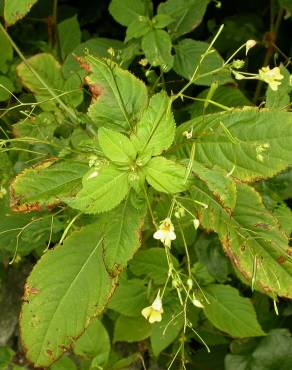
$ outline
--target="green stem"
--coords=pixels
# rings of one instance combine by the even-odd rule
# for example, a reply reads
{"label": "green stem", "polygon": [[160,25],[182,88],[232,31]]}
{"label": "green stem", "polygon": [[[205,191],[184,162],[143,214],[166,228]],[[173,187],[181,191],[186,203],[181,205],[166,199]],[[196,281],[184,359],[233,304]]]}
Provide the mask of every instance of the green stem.
{"label": "green stem", "polygon": [[228,111],[233,109],[233,108],[225,106],[217,102],[210,99],[196,98],[183,94],[183,97],[189,99],[193,100],[198,101],[206,102],[210,104],[218,107],[222,109],[223,110]]}
{"label": "green stem", "polygon": [[143,189],[144,193],[148,208],[152,221],[152,222],[156,229],[158,229],[158,227],[155,221],[154,215],[152,209],[149,199],[147,192],[145,188],[145,186],[143,186]]}
{"label": "green stem", "polygon": [[53,30],[53,46],[56,47],[58,55],[62,59],[61,47],[60,45],[58,31],[58,0],[54,0],[53,5],[53,12],[52,16],[53,20],[52,24]]}
{"label": "green stem", "polygon": [[78,121],[78,118],[76,114],[68,107],[63,102],[48,85],[38,73],[30,64],[25,57],[21,51],[12,39],[8,33],[3,26],[1,22],[0,23],[0,29],[4,34],[16,52],[22,60],[23,62],[26,66],[36,78],[44,87],[49,93],[58,103],[64,110],[66,112],[76,121]]}
{"label": "green stem", "polygon": [[[197,76],[199,69],[206,56],[208,55],[214,44],[221,33],[224,27],[224,25],[221,25],[218,31],[208,47],[206,51],[202,54],[199,62],[190,80],[177,94],[173,96],[172,101],[174,101],[178,98],[182,96],[183,92],[196,81],[196,80],[205,75],[201,75]],[[214,70],[207,74],[211,74],[217,71],[218,70]],[[219,70],[223,69],[222,68],[222,67],[218,69]]]}

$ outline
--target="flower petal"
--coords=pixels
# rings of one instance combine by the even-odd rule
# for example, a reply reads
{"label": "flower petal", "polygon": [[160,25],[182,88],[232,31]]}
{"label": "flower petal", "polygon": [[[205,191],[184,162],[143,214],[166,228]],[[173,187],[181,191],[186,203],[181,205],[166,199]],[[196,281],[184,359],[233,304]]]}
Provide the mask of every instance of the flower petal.
{"label": "flower petal", "polygon": [[175,240],[176,239],[176,235],[174,231],[169,231],[167,237],[169,240]]}
{"label": "flower petal", "polygon": [[142,309],[141,313],[146,320],[148,320],[152,313],[153,309],[151,306],[147,306],[149,307],[144,307],[146,308]]}
{"label": "flower petal", "polygon": [[151,324],[155,322],[160,322],[162,320],[162,316],[160,312],[153,310],[152,310],[151,314],[148,320]]}
{"label": "flower petal", "polygon": [[164,231],[162,230],[158,230],[153,234],[153,238],[159,240],[164,239],[165,235]]}

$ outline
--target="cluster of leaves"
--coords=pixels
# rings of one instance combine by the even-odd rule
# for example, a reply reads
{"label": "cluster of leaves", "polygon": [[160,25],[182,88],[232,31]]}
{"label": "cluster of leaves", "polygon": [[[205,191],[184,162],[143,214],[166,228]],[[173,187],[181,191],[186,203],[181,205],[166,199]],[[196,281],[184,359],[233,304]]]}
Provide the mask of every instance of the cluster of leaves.
{"label": "cluster of leaves", "polygon": [[[272,22],[268,27],[262,20],[262,6],[254,5],[254,14],[228,15],[220,1],[200,0],[168,0],[154,4],[149,0],[114,0],[95,19],[88,3],[88,13],[77,16],[77,9],[57,1],[35,0],[1,0],[0,5],[3,22],[0,26],[0,215],[0,369],[29,369],[33,366],[53,369],[167,369],[176,368],[264,370],[274,369],[287,370],[292,367],[290,326],[292,287],[292,268],[290,238],[292,227],[292,213],[288,205],[291,196],[292,120],[290,106],[291,83],[289,50],[281,50],[281,28],[290,22],[291,0],[279,0],[264,8]],[[264,64],[278,64],[283,78],[276,92],[259,81],[235,81],[235,58],[245,58],[245,71],[256,71]],[[161,321],[150,324],[141,314],[143,308],[150,307],[157,295],[162,300]],[[154,232],[162,229],[166,218],[177,236],[171,243],[153,239]],[[244,54],[247,39],[258,39],[258,46]],[[91,31],[92,25],[102,22],[98,36]],[[219,24],[224,16],[225,29]]]}

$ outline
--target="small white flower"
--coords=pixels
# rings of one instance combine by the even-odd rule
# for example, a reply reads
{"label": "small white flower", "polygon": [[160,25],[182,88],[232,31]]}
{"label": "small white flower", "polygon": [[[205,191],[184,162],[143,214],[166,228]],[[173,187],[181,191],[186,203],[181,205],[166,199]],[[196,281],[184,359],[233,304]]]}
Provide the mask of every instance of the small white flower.
{"label": "small white flower", "polygon": [[248,40],[245,45],[246,45],[246,55],[247,55],[249,50],[254,47],[257,43],[256,41],[251,39],[252,40]]}
{"label": "small white flower", "polygon": [[279,67],[275,67],[272,69],[271,70],[269,66],[265,67],[262,67],[259,71],[259,79],[267,83],[273,91],[277,91],[278,90],[278,86],[282,83],[280,81],[285,77],[281,74],[280,69]]}
{"label": "small white flower", "polygon": [[193,222],[194,228],[197,230],[200,224],[200,223],[199,219],[194,219]]}
{"label": "small white flower", "polygon": [[158,293],[156,297],[151,306],[145,307],[141,312],[145,319],[149,321],[149,323],[160,322],[162,319],[163,308],[162,305],[162,300],[160,296],[160,291],[158,291]]}
{"label": "small white flower", "polygon": [[191,139],[192,138],[193,130],[189,130],[191,131],[184,131],[182,135],[186,137],[187,139]]}
{"label": "small white flower", "polygon": [[165,220],[161,221],[159,228],[153,235],[153,238],[161,241],[165,246],[170,247],[171,243],[171,241],[176,239],[176,235],[174,231],[174,227],[170,219],[171,218],[166,218]]}
{"label": "small white flower", "polygon": [[199,299],[194,296],[196,295],[193,295],[192,300],[193,305],[199,308],[204,308],[204,306]]}
{"label": "small white flower", "polygon": [[91,179],[97,177],[98,176],[98,172],[97,171],[93,171],[87,178],[87,179]]}

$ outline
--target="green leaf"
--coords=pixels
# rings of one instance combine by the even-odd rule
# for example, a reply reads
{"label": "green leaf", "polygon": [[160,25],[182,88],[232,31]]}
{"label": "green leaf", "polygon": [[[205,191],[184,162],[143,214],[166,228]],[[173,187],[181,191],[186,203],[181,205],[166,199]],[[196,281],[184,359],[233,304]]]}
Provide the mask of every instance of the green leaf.
{"label": "green leaf", "polygon": [[[35,55],[27,60],[27,61],[31,66],[38,73],[48,86],[56,92],[56,94],[63,92],[63,81],[61,73],[61,67],[57,60],[50,54],[43,53]],[[38,102],[42,102],[41,107],[45,110],[56,110],[56,105],[55,101],[49,101],[52,97],[51,95],[39,80],[35,76],[23,61],[17,67],[17,72],[20,78],[23,85],[35,94],[36,98]]]}
{"label": "green leaf", "polygon": [[233,355],[227,354],[226,358],[225,359],[225,370],[232,370],[236,368],[238,370],[246,370],[250,369],[249,364],[249,358],[241,355]]}
{"label": "green leaf", "polygon": [[42,163],[33,168],[26,169],[15,178],[11,186],[11,205],[14,210],[21,211],[39,210],[44,206],[52,206],[59,203],[64,197],[73,196],[80,188],[81,184],[81,180],[84,174],[88,169],[88,165],[80,162],[70,161],[57,161],[53,159]]}
{"label": "green leaf", "polygon": [[20,256],[25,256],[35,249],[39,251],[45,250],[49,241],[55,242],[59,233],[63,228],[63,223],[58,218],[50,214],[33,212],[28,214],[20,214],[11,211],[6,203],[6,199],[0,199],[0,217],[1,221],[0,226],[0,251],[5,251],[11,257],[16,253]]}
{"label": "green leaf", "polygon": [[215,282],[215,281],[214,277],[210,274],[207,268],[204,264],[200,262],[196,262],[192,267],[191,271],[192,271],[193,276],[195,276],[197,283],[203,286],[208,285]]}
{"label": "green leaf", "polygon": [[[74,85],[70,84],[67,87],[61,71],[61,66],[57,60],[50,54],[45,53],[37,54],[26,60],[30,65],[40,76],[43,80],[57,95],[65,93],[63,100],[66,95],[65,101],[75,107],[76,92],[79,88],[79,94],[83,94],[80,88],[81,82],[77,78]],[[40,82],[23,61],[17,67],[17,72],[23,85],[35,94],[36,100],[42,104],[40,104],[43,110],[56,111],[56,104],[55,100],[52,100],[52,96],[45,86]],[[70,99],[70,95],[74,96],[72,103]],[[80,98],[77,102],[80,103]]]}
{"label": "green leaf", "polygon": [[120,54],[119,51],[123,49],[124,45],[122,41],[106,38],[92,38],[80,44],[74,49],[72,53],[67,56],[64,62],[62,70],[65,78],[69,78],[71,76],[69,75],[78,74],[81,78],[86,75],[84,70],[76,58],[76,56],[83,57],[89,54],[94,55],[98,57],[103,58],[109,57],[108,49],[113,49],[115,53],[115,56]]}
{"label": "green leaf", "polygon": [[277,295],[292,298],[292,268],[291,259],[288,253],[288,239],[284,232],[280,229],[277,221],[265,208],[259,195],[251,187],[241,184],[237,184],[237,202],[233,211],[224,209],[220,203],[209,191],[203,183],[197,182],[191,191],[191,199],[207,204],[208,208],[206,209],[194,202],[188,202],[188,208],[195,207],[197,210],[197,215],[203,227],[209,230],[213,230],[217,232],[222,243],[224,250],[239,273],[239,275],[246,283],[254,285],[254,288],[259,290],[274,297]]}
{"label": "green leaf", "polygon": [[107,363],[109,357],[110,349],[110,340],[109,335],[107,331],[99,319],[94,319],[89,325],[85,331],[80,338],[78,338],[74,345],[74,353],[79,356],[88,358],[97,357],[99,361],[99,365],[103,365]]}
{"label": "green leaf", "polygon": [[173,64],[173,57],[171,53],[172,45],[171,39],[169,35],[166,31],[158,29],[154,29],[146,34],[142,39],[142,48],[146,58],[152,66],[157,67],[155,66],[160,66],[163,71],[167,72],[172,68]]}
{"label": "green leaf", "polygon": [[111,273],[124,267],[126,267],[128,261],[132,258],[134,254],[140,246],[141,232],[144,219],[145,211],[144,207],[137,209],[132,205],[129,195],[121,205],[110,212],[105,214],[102,221],[104,224],[104,240],[103,244],[104,248],[104,262],[107,268]]}
{"label": "green leaf", "polygon": [[152,22],[153,26],[157,29],[165,28],[167,26],[175,20],[170,16],[166,14],[157,14],[157,15],[153,17]]}
{"label": "green leaf", "polygon": [[68,198],[66,201],[70,206],[79,210],[85,213],[98,213],[108,211],[117,206],[126,196],[129,190],[128,177],[128,172],[121,170],[117,167],[111,164],[105,165],[99,169],[91,169],[83,178],[83,187],[77,194],[74,200]]}
{"label": "green leaf", "polygon": [[161,154],[163,150],[165,150],[169,148],[173,141],[175,132],[175,123],[171,109],[171,100],[164,91],[153,95],[150,100],[149,105],[146,110],[145,110],[141,119],[137,124],[135,131],[131,136],[131,140],[139,153],[154,156]]}
{"label": "green leaf", "polygon": [[65,370],[63,369],[70,370],[76,370],[77,368],[77,367],[73,360],[66,356],[64,356],[61,358],[53,364],[50,368],[50,370]]}
{"label": "green leaf", "polygon": [[14,357],[15,353],[13,350],[8,347],[2,347],[1,345],[0,350],[0,370],[5,370],[9,368],[10,362],[11,362],[13,357]]}
{"label": "green leaf", "polygon": [[[246,97],[240,89],[233,86],[218,86],[211,99],[213,101],[227,107],[238,107],[251,106],[252,104]],[[192,118],[198,117],[203,114],[208,114],[218,112],[224,110],[222,107],[215,105],[210,102],[206,108],[204,108],[206,101],[197,101],[191,104],[189,108],[189,112]],[[207,99],[209,88],[204,90],[196,96],[196,98],[203,99]]]}
{"label": "green leaf", "polygon": [[21,19],[29,12],[31,8],[37,1],[38,0],[5,0],[4,7],[4,18],[7,25],[10,26],[17,22],[17,21]]}
{"label": "green leaf", "polygon": [[156,357],[166,348],[172,343],[174,342],[181,331],[183,327],[184,321],[183,315],[176,315],[181,311],[181,307],[177,301],[173,299],[167,297],[167,301],[164,305],[164,312],[162,316],[162,321],[152,324],[152,330],[150,338],[151,346],[153,353]]}
{"label": "green leaf", "polygon": [[283,66],[280,67],[281,73],[284,77],[281,81],[281,83],[278,88],[277,91],[273,91],[269,85],[266,94],[266,105],[264,105],[268,108],[275,109],[283,109],[287,110],[289,108],[290,100],[290,94],[292,90],[292,86],[290,83],[290,74],[288,70]]}
{"label": "green leaf", "polygon": [[58,35],[59,39],[62,58],[63,59],[75,49],[81,42],[81,32],[78,20],[76,15],[72,17],[67,19],[66,19],[58,24]]}
{"label": "green leaf", "polygon": [[281,227],[286,233],[287,236],[290,236],[292,229],[292,211],[287,205],[281,198],[278,193],[271,191],[266,185],[266,183],[261,183],[258,188],[263,192],[262,197],[263,195],[263,201],[265,206],[272,214],[278,221]]}
{"label": "green leaf", "polygon": [[119,360],[112,365],[109,369],[110,370],[128,370],[130,365],[137,364],[138,362],[141,363],[141,356],[140,352],[138,352],[126,357],[125,357]]}
{"label": "green leaf", "polygon": [[[166,255],[164,249],[160,248],[152,248],[140,251],[136,254],[134,258],[130,263],[130,269],[133,274],[140,277],[145,276],[150,278],[158,285],[162,284],[166,281],[168,272],[169,270]],[[178,263],[176,258],[172,256],[172,261],[174,268],[178,268]]]}
{"label": "green leaf", "polygon": [[9,41],[3,32],[1,30],[0,35],[0,71],[4,73],[5,73],[8,71],[9,63],[13,58],[13,49]]}
{"label": "green leaf", "polygon": [[158,5],[158,12],[159,15],[165,14],[171,16],[174,21],[170,24],[168,28],[171,33],[173,37],[177,37],[189,32],[196,28],[200,23],[204,15],[207,6],[210,0],[168,0]]}
{"label": "green leaf", "polygon": [[226,172],[221,170],[219,167],[215,166],[212,168],[208,168],[202,165],[198,162],[193,162],[193,173],[201,179],[222,203],[226,207],[232,209],[235,207],[236,201],[236,186],[234,181],[230,178]]}
{"label": "green leaf", "polygon": [[14,136],[19,137],[26,137],[38,139],[43,140],[47,140],[52,139],[55,131],[58,126],[58,123],[55,116],[51,113],[47,112],[43,112],[32,118],[27,118],[27,117],[23,120],[13,125],[12,128]]}
{"label": "green leaf", "polygon": [[[203,63],[200,63],[202,55],[204,54],[209,46],[207,43],[190,39],[184,39],[178,43],[175,47],[176,54],[175,54],[173,67],[176,73],[189,80],[193,77],[195,77],[194,84],[208,86],[212,84],[212,82],[217,81],[221,84],[233,81],[228,70],[222,70],[212,73],[211,72],[223,67],[223,60],[215,49],[211,49],[213,53],[208,54],[204,59]],[[198,77],[206,73],[211,73],[207,76]]]}
{"label": "green leaf", "polygon": [[[292,357],[290,347],[291,349],[292,342],[291,335],[288,329],[276,329],[271,331],[268,335],[259,341],[257,346],[249,351],[237,354],[237,351],[231,351],[234,353],[226,355],[225,364],[225,370],[232,370],[237,366],[242,365],[236,368],[240,370],[272,370],[277,369],[286,370],[290,370],[292,365]],[[232,344],[230,349],[233,349]]]}
{"label": "green leaf", "polygon": [[214,326],[234,337],[246,337],[261,336],[265,335],[257,320],[255,311],[252,304],[248,298],[241,297],[236,289],[227,285],[211,285],[205,288],[204,292],[210,303],[209,304],[205,303],[204,308],[204,313]]}
{"label": "green leaf", "polygon": [[138,16],[140,17],[136,18],[132,21],[127,29],[126,33],[126,37],[125,41],[127,42],[134,38],[139,38],[143,36],[148,32],[151,30],[151,22],[149,18],[144,16]]}
{"label": "green leaf", "polygon": [[14,86],[12,81],[8,78],[4,76],[0,75],[0,102],[3,102],[9,99],[14,90]]}
{"label": "green leaf", "polygon": [[44,206],[52,206],[59,203],[63,197],[72,196],[80,189],[81,184],[81,180],[84,174],[88,169],[88,165],[84,163],[71,161],[57,161],[53,159],[42,163],[33,168],[26,169],[15,178],[11,186],[11,205],[14,210],[20,211],[25,211],[40,210]]}
{"label": "green leaf", "polygon": [[132,143],[129,138],[122,134],[118,132],[104,128],[100,128],[98,132],[98,140],[103,152],[106,156],[110,160],[119,164],[131,164],[135,159],[137,153]]}
{"label": "green leaf", "polygon": [[109,12],[117,22],[124,26],[129,26],[134,19],[140,16],[147,16],[149,10],[150,4],[148,0],[112,0],[109,7]]}
{"label": "green leaf", "polygon": [[283,170],[291,163],[291,157],[292,147],[291,143],[292,131],[292,117],[288,112],[278,111],[260,111],[257,109],[248,108],[238,111],[212,114],[195,118],[181,125],[177,130],[177,140],[176,144],[180,151],[181,155],[189,158],[193,140],[186,140],[182,133],[186,131],[192,131],[192,136],[195,140],[196,145],[195,160],[209,167],[216,165],[226,170],[232,176],[238,179],[246,181],[253,181],[274,176],[274,175]]}
{"label": "green leaf", "polygon": [[127,71],[122,69],[112,61],[99,59],[90,56],[86,56],[85,60],[91,73],[86,80],[93,94],[93,100],[89,108],[88,113],[89,117],[99,126],[106,126],[117,130],[126,129],[131,129],[136,121],[141,118],[141,114],[146,107],[148,100],[147,89],[143,82],[139,80],[133,75]]}
{"label": "green leaf", "polygon": [[69,105],[73,107],[77,107],[82,103],[83,99],[83,86],[81,86],[81,81],[82,81],[79,76],[75,75],[72,75],[68,77],[64,83],[63,89],[66,93],[62,98],[65,104]]}
{"label": "green leaf", "polygon": [[153,157],[144,169],[146,174],[146,180],[155,190],[166,193],[176,193],[184,191],[188,187],[188,183],[185,181],[186,169],[181,165],[177,163],[167,159],[163,157]]}
{"label": "green leaf", "polygon": [[151,324],[147,321],[142,316],[134,317],[119,316],[115,323],[114,334],[114,342],[122,341],[125,342],[136,342],[141,341],[145,339],[150,336],[151,332]]}
{"label": "green leaf", "polygon": [[26,357],[37,367],[47,367],[62,355],[64,351],[72,345],[75,338],[81,335],[88,325],[90,320],[101,312],[111,295],[116,282],[108,275],[103,262],[102,236],[96,224],[92,224],[83,228],[79,231],[75,232],[65,240],[64,244],[46,252],[38,262],[31,273],[26,284],[25,293],[20,322],[22,340],[26,353]]}
{"label": "green leaf", "polygon": [[212,275],[217,281],[221,282],[225,282],[230,271],[230,266],[229,262],[227,258],[224,254],[221,247],[220,242],[216,236],[212,235],[207,235],[195,242],[195,249],[198,260],[206,267],[210,275]]}
{"label": "green leaf", "polygon": [[135,279],[129,280],[122,280],[116,290],[113,296],[109,302],[108,307],[109,308],[125,316],[135,317],[140,316],[143,308],[149,305],[147,299],[147,290],[145,284],[143,280]]}

